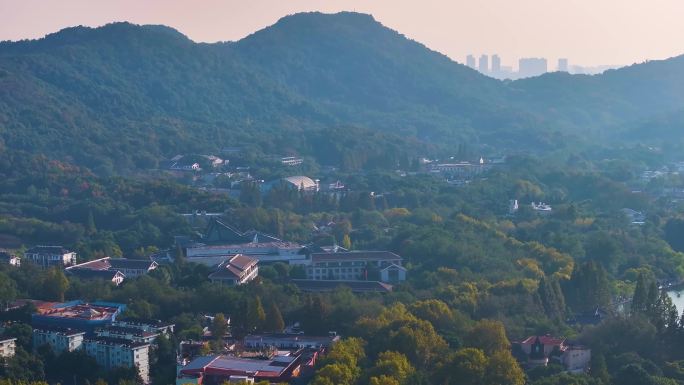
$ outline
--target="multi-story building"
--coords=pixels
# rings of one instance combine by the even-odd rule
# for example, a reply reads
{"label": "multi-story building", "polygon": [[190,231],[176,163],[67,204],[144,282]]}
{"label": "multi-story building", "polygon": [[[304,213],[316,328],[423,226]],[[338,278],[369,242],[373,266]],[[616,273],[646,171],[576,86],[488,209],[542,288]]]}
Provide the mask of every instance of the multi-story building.
{"label": "multi-story building", "polygon": [[49,268],[55,266],[62,267],[74,265],[76,264],[76,253],[68,250],[60,246],[36,246],[27,250],[24,254],[24,259],[29,261],[43,268]]}
{"label": "multi-story building", "polygon": [[216,218],[211,221],[201,242],[193,243],[189,242],[183,245],[188,260],[215,266],[224,261],[226,256],[241,254],[256,259],[260,262],[269,262],[298,260],[305,259],[304,246],[293,242],[287,242],[270,235],[255,231],[240,232]]}
{"label": "multi-story building", "polygon": [[10,358],[14,356],[15,355],[16,347],[16,338],[11,338],[7,339],[0,339],[0,358]]}
{"label": "multi-story building", "polygon": [[150,383],[149,368],[149,352],[150,344],[134,342],[120,339],[104,337],[98,337],[94,338],[89,338],[84,341],[85,353],[94,358],[98,364],[106,370],[110,370],[118,367],[137,368],[139,374],[145,383]]}
{"label": "multi-story building", "polygon": [[531,336],[522,341],[512,343],[513,353],[527,368],[532,368],[540,366],[545,366],[550,362],[554,362],[563,366],[568,371],[574,373],[586,372],[589,368],[591,360],[591,350],[587,347],[580,345],[570,343],[564,338],[558,338],[546,335],[547,336]]}
{"label": "multi-story building", "polygon": [[476,59],[472,54],[468,54],[466,58],[466,65],[471,68],[474,69],[476,69]]}
{"label": "multi-story building", "polygon": [[81,301],[73,301],[65,303],[49,303],[39,306],[36,313],[32,314],[32,326],[35,328],[70,328],[84,331],[91,336],[95,329],[103,327],[112,323],[121,312],[125,309],[125,305],[116,303],[100,302],[88,303]]}
{"label": "multi-story building", "polygon": [[109,326],[95,330],[96,337],[103,337],[120,339],[134,342],[151,344],[160,334],[149,331],[144,331],[138,328],[117,326]]}
{"label": "multi-story building", "polygon": [[157,320],[140,319],[127,317],[126,319],[118,319],[112,322],[112,326],[121,327],[132,328],[147,332],[158,334],[169,334],[174,332],[175,324],[171,323],[167,323]]}
{"label": "multi-story building", "polygon": [[306,267],[307,278],[311,280],[379,280],[383,282],[397,282],[406,280],[406,270],[402,265],[402,258],[397,254],[387,251],[348,251],[346,252],[320,253],[312,253],[307,261],[302,264]]}
{"label": "multi-story building", "polygon": [[65,328],[37,328],[33,329],[32,342],[33,348],[36,349],[44,345],[49,345],[52,349],[52,351],[58,354],[65,352],[70,352],[82,349],[86,332],[78,330]]}
{"label": "multi-story building", "polygon": [[244,284],[254,279],[258,276],[258,260],[239,254],[231,257],[219,266],[217,270],[210,274],[209,278],[211,282],[231,285],[239,285]]}
{"label": "multi-story building", "polygon": [[327,349],[340,340],[339,336],[333,334],[328,336],[311,336],[300,334],[295,334],[273,333],[274,334],[248,335],[244,338],[243,343],[244,347],[248,349],[261,349],[271,347],[281,350],[297,350],[305,348],[318,349]]}
{"label": "multi-story building", "polygon": [[[104,257],[72,266],[65,270],[83,278],[99,278],[110,279],[118,285],[125,278],[135,278],[147,274],[158,267],[158,263],[149,259],[139,259],[116,258]],[[110,278],[110,274],[93,274],[89,276],[88,273],[83,273],[83,271],[113,272]],[[120,280],[117,280],[118,276],[115,272],[120,272]]]}

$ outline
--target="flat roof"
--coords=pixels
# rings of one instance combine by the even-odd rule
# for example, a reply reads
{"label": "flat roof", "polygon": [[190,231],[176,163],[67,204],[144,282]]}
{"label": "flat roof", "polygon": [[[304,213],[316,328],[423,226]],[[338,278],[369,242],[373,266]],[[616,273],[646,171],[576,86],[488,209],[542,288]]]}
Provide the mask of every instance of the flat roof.
{"label": "flat roof", "polygon": [[86,303],[79,301],[54,304],[38,307],[37,315],[44,317],[57,318],[81,319],[88,320],[110,320],[126,306],[122,304],[108,303]]}
{"label": "flat roof", "polygon": [[349,251],[345,252],[321,253],[312,253],[311,258],[313,262],[322,261],[346,261],[361,260],[365,261],[374,260],[402,260],[402,257],[392,252],[386,251]]}
{"label": "flat roof", "polygon": [[180,370],[180,374],[191,374],[201,372],[215,374],[232,374],[265,377],[280,377],[298,358],[294,356],[276,356],[271,359],[257,359],[243,358],[221,355],[198,357]]}

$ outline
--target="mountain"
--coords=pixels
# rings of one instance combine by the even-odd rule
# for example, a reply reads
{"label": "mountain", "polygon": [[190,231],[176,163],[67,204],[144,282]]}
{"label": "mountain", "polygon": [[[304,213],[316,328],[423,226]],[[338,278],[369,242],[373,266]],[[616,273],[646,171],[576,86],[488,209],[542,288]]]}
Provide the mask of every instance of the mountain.
{"label": "mountain", "polygon": [[347,12],[335,14],[305,13],[285,17],[276,23],[237,42],[207,44],[195,43],[174,29],[162,26],[141,26],[119,22],[98,28],[71,27],[37,40],[0,43],[0,148],[35,152],[85,165],[105,174],[155,166],[160,158],[180,152],[212,152],[234,144],[251,145],[267,153],[295,152],[316,157],[325,164],[346,161],[360,168],[370,164],[391,166],[403,159],[424,154],[426,150],[448,152],[460,143],[482,151],[548,151],[606,137],[605,131],[621,132],[641,121],[680,109],[684,98],[684,58],[636,65],[597,76],[554,74],[512,82],[493,80],[381,25],[369,15]]}

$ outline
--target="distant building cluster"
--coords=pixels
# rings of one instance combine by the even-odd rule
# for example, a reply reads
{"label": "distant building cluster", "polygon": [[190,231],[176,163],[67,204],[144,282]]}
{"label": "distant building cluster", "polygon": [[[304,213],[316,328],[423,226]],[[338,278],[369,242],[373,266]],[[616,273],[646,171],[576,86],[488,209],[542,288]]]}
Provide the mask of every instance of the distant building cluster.
{"label": "distant building cluster", "polygon": [[510,79],[514,80],[524,78],[539,76],[548,72],[566,72],[574,74],[598,74],[610,69],[616,68],[619,66],[611,65],[604,65],[591,67],[575,65],[570,66],[568,58],[559,58],[555,68],[550,68],[547,58],[540,57],[533,57],[519,58],[518,63],[517,71],[511,66],[502,65],[500,55],[494,54],[491,57],[491,65],[489,55],[483,54],[477,59],[473,54],[466,56],[466,65],[488,76],[499,79]]}

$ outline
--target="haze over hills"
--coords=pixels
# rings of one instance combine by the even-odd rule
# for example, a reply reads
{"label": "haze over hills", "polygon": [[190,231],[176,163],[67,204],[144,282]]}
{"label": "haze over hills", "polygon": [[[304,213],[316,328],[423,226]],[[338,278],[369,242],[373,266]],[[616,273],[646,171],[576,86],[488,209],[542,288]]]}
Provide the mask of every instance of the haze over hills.
{"label": "haze over hills", "polygon": [[381,25],[368,15],[353,13],[326,14],[308,13],[285,17],[274,25],[234,43],[197,44],[171,28],[117,23],[98,28],[73,27],[34,41],[0,43],[0,136],[5,148],[26,150],[68,159],[104,172],[154,166],[160,157],[183,151],[211,152],[228,145],[251,143],[266,152],[296,151],[333,163],[348,151],[369,155],[377,151],[414,157],[428,148],[442,149],[462,143],[490,151],[551,150],[601,137],[621,138],[622,129],[681,109],[684,96],[684,57],[641,64],[595,76],[553,74],[512,82],[503,82],[489,78]]}

